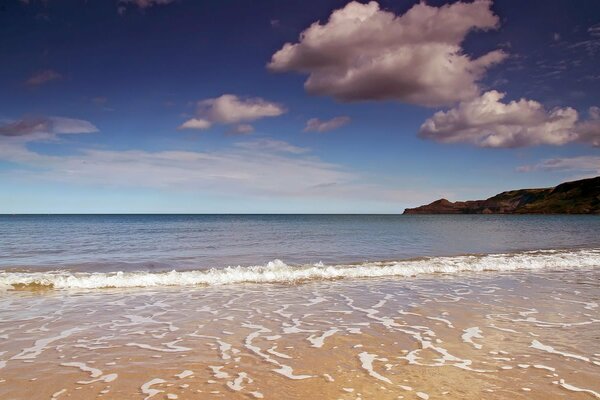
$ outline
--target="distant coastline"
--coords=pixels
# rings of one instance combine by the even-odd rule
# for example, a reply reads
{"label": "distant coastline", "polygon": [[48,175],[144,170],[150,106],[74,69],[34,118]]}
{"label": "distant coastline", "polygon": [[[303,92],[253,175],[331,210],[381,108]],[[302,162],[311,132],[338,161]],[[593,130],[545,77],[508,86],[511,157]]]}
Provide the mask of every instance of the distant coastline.
{"label": "distant coastline", "polygon": [[446,199],[439,199],[429,204],[414,208],[406,208],[403,214],[600,214],[600,176],[592,178],[562,183],[552,188],[525,189],[506,191],[484,200],[461,201],[451,202]]}

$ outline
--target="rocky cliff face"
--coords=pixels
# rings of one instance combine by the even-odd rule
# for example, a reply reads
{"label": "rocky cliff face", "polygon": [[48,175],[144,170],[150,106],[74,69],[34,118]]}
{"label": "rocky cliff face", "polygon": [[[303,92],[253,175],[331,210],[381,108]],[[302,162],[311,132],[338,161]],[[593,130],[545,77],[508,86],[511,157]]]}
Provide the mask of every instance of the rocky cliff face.
{"label": "rocky cliff face", "polygon": [[405,209],[404,214],[532,214],[600,214],[600,177],[563,183],[553,188],[535,189],[525,189],[503,192],[485,200],[451,202],[445,199],[437,200],[430,204],[414,208]]}

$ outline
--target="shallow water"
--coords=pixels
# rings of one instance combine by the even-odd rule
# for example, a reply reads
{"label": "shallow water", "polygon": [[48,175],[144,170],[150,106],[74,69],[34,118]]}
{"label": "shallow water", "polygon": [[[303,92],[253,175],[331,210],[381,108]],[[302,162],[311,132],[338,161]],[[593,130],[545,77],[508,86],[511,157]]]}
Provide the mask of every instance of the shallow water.
{"label": "shallow water", "polygon": [[580,270],[495,273],[473,273],[415,278],[380,278],[313,282],[297,285],[251,284],[197,288],[111,289],[85,291],[53,290],[42,293],[27,291],[1,297],[0,346],[0,399],[96,398],[119,399],[271,398],[416,399],[516,399],[583,399],[600,397],[600,307],[600,269]]}
{"label": "shallow water", "polygon": [[0,399],[156,399],[236,398],[412,399],[600,399],[600,218],[588,216],[0,216]]}

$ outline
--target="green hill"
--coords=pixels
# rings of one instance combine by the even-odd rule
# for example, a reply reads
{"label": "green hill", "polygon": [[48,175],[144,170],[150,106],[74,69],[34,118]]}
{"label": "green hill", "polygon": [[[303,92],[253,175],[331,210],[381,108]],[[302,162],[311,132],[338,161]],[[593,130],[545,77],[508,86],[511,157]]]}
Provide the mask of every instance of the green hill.
{"label": "green hill", "polygon": [[430,204],[414,208],[407,208],[403,214],[600,214],[600,176],[598,177],[563,183],[553,188],[533,189],[523,189],[503,192],[485,200],[479,200],[459,202],[451,202],[445,199],[438,200]]}

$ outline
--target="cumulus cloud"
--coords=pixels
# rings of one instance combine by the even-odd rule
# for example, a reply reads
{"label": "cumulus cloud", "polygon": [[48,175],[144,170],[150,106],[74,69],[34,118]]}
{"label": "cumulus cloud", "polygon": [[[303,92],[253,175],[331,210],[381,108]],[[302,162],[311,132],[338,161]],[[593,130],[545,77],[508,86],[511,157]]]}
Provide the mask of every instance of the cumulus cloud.
{"label": "cumulus cloud", "polygon": [[[250,98],[242,98],[232,94],[225,94],[219,97],[202,100],[197,103],[196,117],[185,122],[178,128],[183,129],[208,129],[214,124],[238,124],[242,122],[248,122],[267,117],[275,117],[281,115],[287,111],[281,104],[268,101],[258,97]],[[242,131],[237,133],[248,133],[252,129],[251,125],[245,124],[241,124],[236,128]]]}
{"label": "cumulus cloud", "polygon": [[391,12],[381,10],[377,2],[372,1],[367,4],[352,1],[342,8],[334,11],[326,23],[315,22],[301,34],[298,43],[287,43],[273,55],[267,67],[276,72],[294,71],[309,74],[304,87],[311,94],[332,96],[340,101],[396,100],[408,103],[429,106],[445,105],[475,97],[480,93],[478,82],[489,67],[504,60],[506,54],[500,50],[495,50],[474,59],[464,53],[461,44],[470,31],[496,29],[499,23],[498,17],[491,11],[491,0],[476,0],[470,3],[457,2],[439,7],[429,6],[423,2],[415,5],[404,14],[398,16]]}
{"label": "cumulus cloud", "polygon": [[324,132],[336,129],[350,122],[350,117],[346,116],[340,116],[327,120],[321,120],[317,118],[312,118],[308,120],[304,129],[305,132]]}
{"label": "cumulus cloud", "polygon": [[28,86],[37,86],[45,84],[49,82],[57,80],[62,78],[62,75],[56,71],[49,69],[47,70],[39,71],[30,76],[25,82]]}
{"label": "cumulus cloud", "polygon": [[520,172],[528,172],[541,170],[544,171],[558,171],[575,172],[590,175],[600,175],[600,156],[579,156],[575,157],[553,158],[544,160],[539,163],[532,165],[526,165],[516,168]]}
{"label": "cumulus cloud", "polygon": [[503,147],[512,148],[539,145],[562,145],[579,139],[577,132],[578,113],[575,109],[568,107],[547,110],[537,101],[522,99],[506,103],[502,101],[506,94],[492,90],[472,100],[461,102],[458,106],[447,111],[438,111],[421,126],[419,133],[421,137],[445,143],[465,142],[481,147]]}
{"label": "cumulus cloud", "polygon": [[11,122],[7,124],[0,126],[0,137],[11,138],[18,138],[27,141],[39,140],[52,138],[57,135],[68,134],[93,133],[99,130],[91,123],[84,120],[61,117],[36,117],[34,118],[25,118]]}

